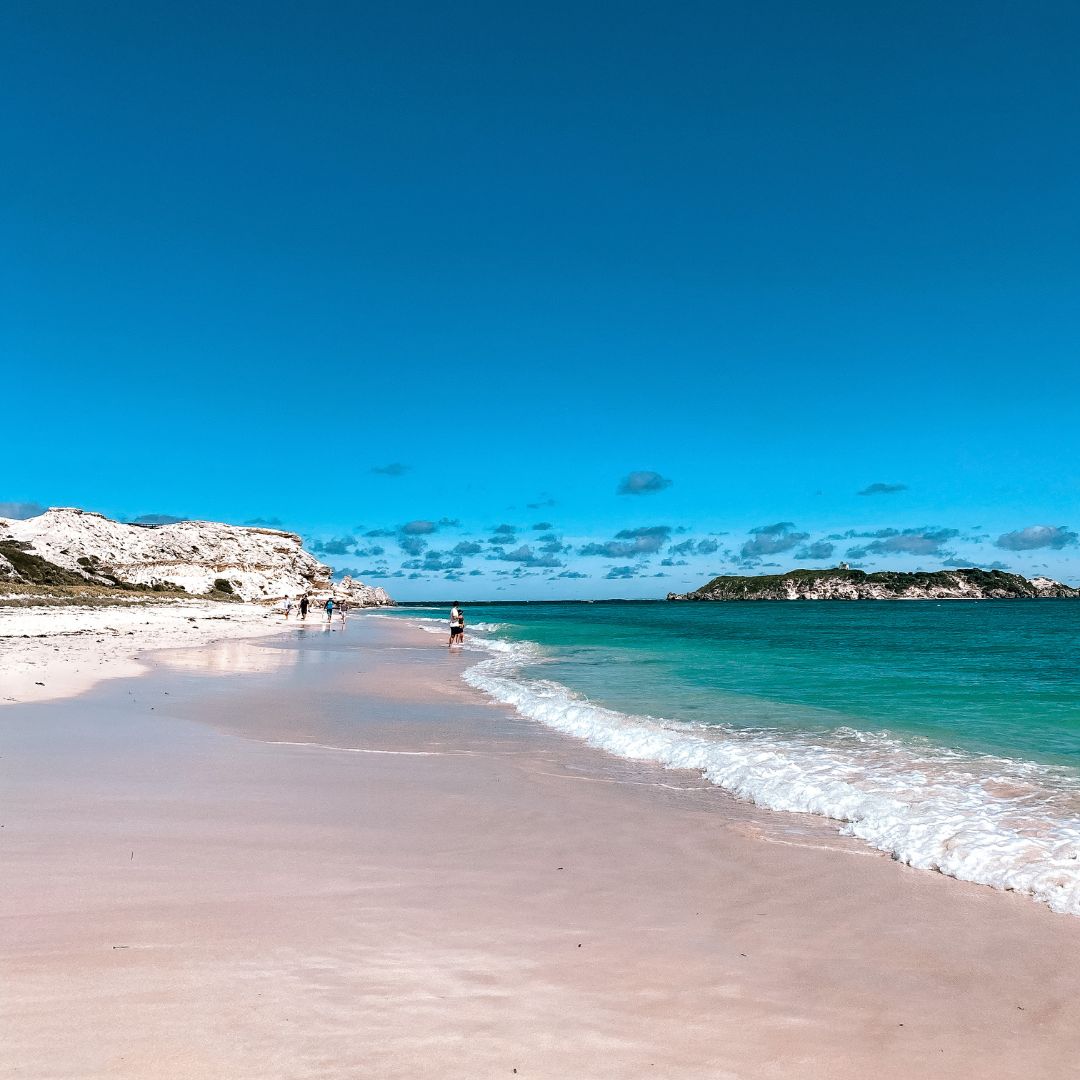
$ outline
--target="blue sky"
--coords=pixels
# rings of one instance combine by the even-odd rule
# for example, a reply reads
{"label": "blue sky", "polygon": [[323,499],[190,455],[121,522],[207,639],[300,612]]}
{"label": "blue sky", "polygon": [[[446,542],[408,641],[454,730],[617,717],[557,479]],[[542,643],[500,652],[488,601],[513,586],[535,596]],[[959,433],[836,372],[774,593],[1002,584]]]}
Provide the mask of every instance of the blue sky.
{"label": "blue sky", "polygon": [[[719,573],[851,561],[867,567],[936,568],[958,561],[1078,579],[1080,224],[1080,80],[1074,58],[1080,14],[1076,5],[640,4],[67,4],[43,2],[0,12],[0,55],[7,89],[0,103],[0,354],[5,372],[5,456],[0,501],[92,507],[113,515],[280,521],[400,597],[660,596]],[[632,473],[655,473],[662,481],[619,494]]]}

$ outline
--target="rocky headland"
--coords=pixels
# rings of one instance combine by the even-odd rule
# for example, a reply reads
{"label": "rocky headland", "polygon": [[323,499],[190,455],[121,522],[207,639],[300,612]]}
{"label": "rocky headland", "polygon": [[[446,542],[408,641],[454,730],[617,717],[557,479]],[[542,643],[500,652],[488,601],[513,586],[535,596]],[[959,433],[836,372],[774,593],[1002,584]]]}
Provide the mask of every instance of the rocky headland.
{"label": "rocky headland", "polygon": [[780,575],[740,576],[719,576],[695,591],[683,594],[669,593],[667,599],[677,601],[790,600],[908,600],[1080,598],[1080,590],[1045,577],[1026,578],[1020,575],[997,570],[990,571],[972,568],[932,572],[909,572],[883,571],[868,573],[858,569],[838,568],[825,570],[796,569]]}
{"label": "rocky headland", "polygon": [[54,508],[27,520],[0,519],[0,582],[8,585],[70,588],[82,586],[217,599],[271,602],[306,592],[316,596],[333,594],[358,606],[382,606],[393,603],[384,590],[351,580],[333,581],[333,570],[304,550],[301,536],[278,530],[201,521],[186,521],[157,525],[139,525],[111,520],[97,513],[74,508]]}

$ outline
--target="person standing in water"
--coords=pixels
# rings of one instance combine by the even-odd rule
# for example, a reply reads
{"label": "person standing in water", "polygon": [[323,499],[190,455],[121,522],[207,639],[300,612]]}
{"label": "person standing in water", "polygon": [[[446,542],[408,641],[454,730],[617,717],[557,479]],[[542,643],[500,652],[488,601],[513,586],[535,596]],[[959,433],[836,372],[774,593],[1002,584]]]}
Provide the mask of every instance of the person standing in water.
{"label": "person standing in water", "polygon": [[459,602],[454,602],[450,615],[450,635],[448,647],[452,647],[456,644],[463,645],[464,641],[464,631],[465,621]]}
{"label": "person standing in water", "polygon": [[302,595],[299,605],[300,616],[302,620],[306,620],[306,616],[309,608],[309,599],[306,593]]}
{"label": "person standing in water", "polygon": [[327,601],[325,607],[328,623],[332,621],[334,609],[334,600],[332,596]]}

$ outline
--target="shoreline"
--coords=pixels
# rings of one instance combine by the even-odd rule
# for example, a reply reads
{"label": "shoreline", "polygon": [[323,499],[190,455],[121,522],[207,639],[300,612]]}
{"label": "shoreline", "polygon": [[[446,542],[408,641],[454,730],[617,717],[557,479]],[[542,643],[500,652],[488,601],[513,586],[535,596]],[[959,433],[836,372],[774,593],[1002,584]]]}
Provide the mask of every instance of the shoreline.
{"label": "shoreline", "polygon": [[[498,633],[497,639],[480,641],[478,659],[462,678],[501,706],[621,759],[648,761],[702,775],[712,784],[762,808],[823,818],[837,831],[914,868],[1025,896],[1061,915],[1080,917],[1080,868],[1075,825],[1080,804],[1080,787],[1058,773],[1058,762],[1030,759],[1014,751],[924,739],[918,730],[885,730],[890,720],[840,713],[827,706],[804,720],[802,732],[769,725],[697,723],[692,700],[685,711],[653,691],[665,681],[659,670],[630,697],[575,669],[572,655],[564,674],[547,675],[549,662],[567,662],[553,628],[540,621],[537,641],[531,640],[528,619],[500,623],[498,613],[486,607],[474,628]],[[748,696],[717,690],[709,703],[712,718],[764,701],[783,708],[784,694],[774,699],[752,676]],[[432,619],[414,615],[410,621],[438,634]],[[805,697],[794,709],[814,709]],[[617,649],[607,655],[611,662],[620,659]],[[679,693],[678,679],[665,687]]]}
{"label": "shoreline", "polygon": [[1028,900],[904,867],[817,820],[757,809],[684,772],[614,758],[494,705],[458,678],[473,657],[451,657],[434,636],[388,620],[353,618],[345,631],[227,642],[227,656],[205,646],[152,654],[141,677],[104,683],[76,698],[5,709],[2,768],[9,794],[3,834],[6,892],[1,902],[8,1048],[0,1051],[0,1075],[230,1077],[477,1075],[568,1076],[908,1077],[922,1071],[957,1077],[1063,1076],[1080,1045],[1069,1011],[1080,989],[1076,966],[1062,960],[1080,947],[1080,927]]}

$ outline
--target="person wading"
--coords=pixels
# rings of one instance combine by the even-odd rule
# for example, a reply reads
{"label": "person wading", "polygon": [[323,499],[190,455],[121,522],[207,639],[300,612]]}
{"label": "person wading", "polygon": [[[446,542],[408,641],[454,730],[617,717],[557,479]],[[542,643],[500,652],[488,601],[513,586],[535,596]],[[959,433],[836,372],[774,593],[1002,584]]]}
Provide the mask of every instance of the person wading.
{"label": "person wading", "polygon": [[452,647],[456,644],[463,645],[464,639],[464,634],[465,620],[459,603],[455,602],[452,607],[450,617],[450,635],[448,647]]}

